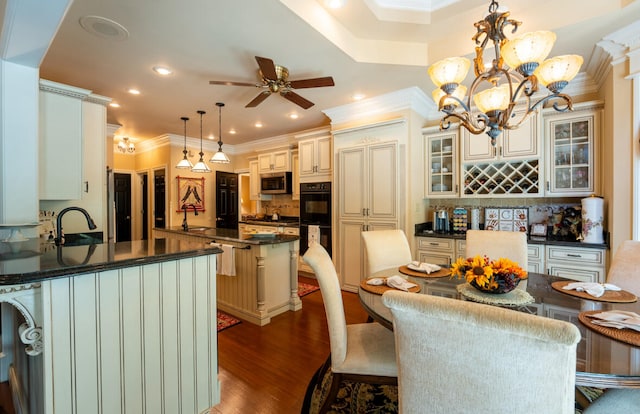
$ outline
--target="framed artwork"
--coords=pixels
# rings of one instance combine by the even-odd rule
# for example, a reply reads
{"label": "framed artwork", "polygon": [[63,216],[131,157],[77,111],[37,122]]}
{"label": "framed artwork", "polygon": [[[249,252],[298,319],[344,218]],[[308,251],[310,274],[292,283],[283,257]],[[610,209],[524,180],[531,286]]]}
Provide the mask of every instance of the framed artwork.
{"label": "framed artwork", "polygon": [[186,204],[191,209],[191,205],[195,206],[196,210],[201,211],[205,211],[205,177],[200,178],[184,177],[177,176],[177,212],[183,212],[182,206]]}

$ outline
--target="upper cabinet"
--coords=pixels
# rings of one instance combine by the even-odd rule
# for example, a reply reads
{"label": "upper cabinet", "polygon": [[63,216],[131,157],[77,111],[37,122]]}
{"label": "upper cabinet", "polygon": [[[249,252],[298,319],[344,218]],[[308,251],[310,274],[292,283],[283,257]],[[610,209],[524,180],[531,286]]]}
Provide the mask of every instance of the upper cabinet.
{"label": "upper cabinet", "polygon": [[291,172],[291,151],[287,149],[258,155],[258,165],[259,173],[284,172]]}
{"label": "upper cabinet", "polygon": [[[540,142],[538,130],[538,117],[537,112],[531,114],[518,128],[511,130],[504,130],[496,139],[496,145],[492,147],[490,138],[484,133],[477,135],[470,134],[468,130],[462,128],[463,145],[462,158],[462,162],[494,161],[535,157],[540,156]],[[516,109],[514,119],[520,119],[525,113],[525,109]]]}
{"label": "upper cabinet", "polygon": [[250,200],[269,200],[273,197],[270,195],[262,195],[260,184],[261,186],[259,167],[259,160],[253,160],[249,162],[250,180]]}
{"label": "upper cabinet", "polygon": [[298,145],[300,168],[300,182],[321,181],[330,181],[332,172],[332,146],[331,135],[323,137],[301,140]]}
{"label": "upper cabinet", "polygon": [[300,200],[300,178],[299,169],[300,171],[299,164],[299,153],[294,152],[292,156],[292,200]]}
{"label": "upper cabinet", "polygon": [[82,101],[89,95],[91,91],[51,82],[41,79],[40,84],[39,107],[39,199],[44,200],[77,200],[82,198],[83,164],[83,130]]}
{"label": "upper cabinet", "polygon": [[424,198],[450,197],[454,197],[458,195],[458,143],[459,129],[452,126],[450,129],[441,132],[437,129],[438,132],[431,133],[425,132],[424,139],[425,188],[424,193]]}
{"label": "upper cabinet", "polygon": [[601,109],[592,106],[585,109],[575,109],[571,112],[559,114],[550,113],[545,116],[545,133],[548,144],[547,159],[547,196],[586,196],[598,191],[598,174],[596,170],[598,165],[597,150],[599,144]]}

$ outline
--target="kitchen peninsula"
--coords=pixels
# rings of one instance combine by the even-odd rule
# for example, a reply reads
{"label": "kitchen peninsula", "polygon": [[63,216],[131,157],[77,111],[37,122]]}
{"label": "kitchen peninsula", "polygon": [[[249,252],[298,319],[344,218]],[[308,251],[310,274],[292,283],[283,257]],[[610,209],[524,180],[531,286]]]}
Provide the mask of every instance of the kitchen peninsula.
{"label": "kitchen peninsula", "polygon": [[295,235],[267,233],[263,234],[246,234],[233,229],[221,229],[202,227],[190,228],[187,232],[180,227],[173,227],[168,229],[154,228],[154,237],[199,242],[205,242],[233,247],[235,275],[217,274],[217,305],[219,309],[242,319],[261,326],[270,323],[272,317],[287,311],[296,311],[302,309],[302,303],[297,293],[298,269],[299,236]]}
{"label": "kitchen peninsula", "polygon": [[[51,414],[110,412],[115,413],[202,412],[220,401],[217,371],[215,256],[220,250],[207,244],[167,239],[72,246],[58,246],[34,238],[17,242],[0,242],[0,298],[3,314],[2,323],[3,349],[13,367],[10,378],[21,412],[40,412]],[[4,324],[13,319],[16,328]],[[15,318],[6,316],[14,312]]]}

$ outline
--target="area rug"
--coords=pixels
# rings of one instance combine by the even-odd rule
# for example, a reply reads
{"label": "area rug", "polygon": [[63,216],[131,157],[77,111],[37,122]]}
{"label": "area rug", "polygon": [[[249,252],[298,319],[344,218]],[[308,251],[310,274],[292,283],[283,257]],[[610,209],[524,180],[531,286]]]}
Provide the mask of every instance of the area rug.
{"label": "area rug", "polygon": [[314,285],[301,282],[298,282],[298,293],[299,297],[302,297],[307,295],[320,289],[319,287]]}
{"label": "area rug", "polygon": [[217,333],[225,329],[241,323],[242,322],[238,319],[219,310],[217,310]]}
{"label": "area rug", "polygon": [[[372,414],[398,413],[398,401],[397,386],[387,385],[373,385],[348,381],[342,381],[335,401],[331,406],[328,412],[332,414],[359,414],[363,413]],[[316,371],[307,388],[301,412],[303,414],[317,414],[328,392],[329,382],[332,374],[330,369],[325,370],[324,376],[320,379],[320,374],[323,370],[324,364]],[[588,387],[575,387],[582,394],[591,402],[602,394],[602,390]],[[583,407],[576,401],[575,414],[583,414]]]}

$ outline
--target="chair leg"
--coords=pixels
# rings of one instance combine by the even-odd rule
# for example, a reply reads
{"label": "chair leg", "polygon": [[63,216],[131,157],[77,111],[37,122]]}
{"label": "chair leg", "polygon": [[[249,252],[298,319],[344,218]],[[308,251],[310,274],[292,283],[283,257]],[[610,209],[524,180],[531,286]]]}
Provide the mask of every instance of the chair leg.
{"label": "chair leg", "polygon": [[331,378],[329,386],[329,390],[327,394],[324,402],[319,410],[319,414],[325,414],[329,409],[331,405],[335,400],[339,389],[340,384],[342,380],[342,374],[338,373],[331,372]]}

